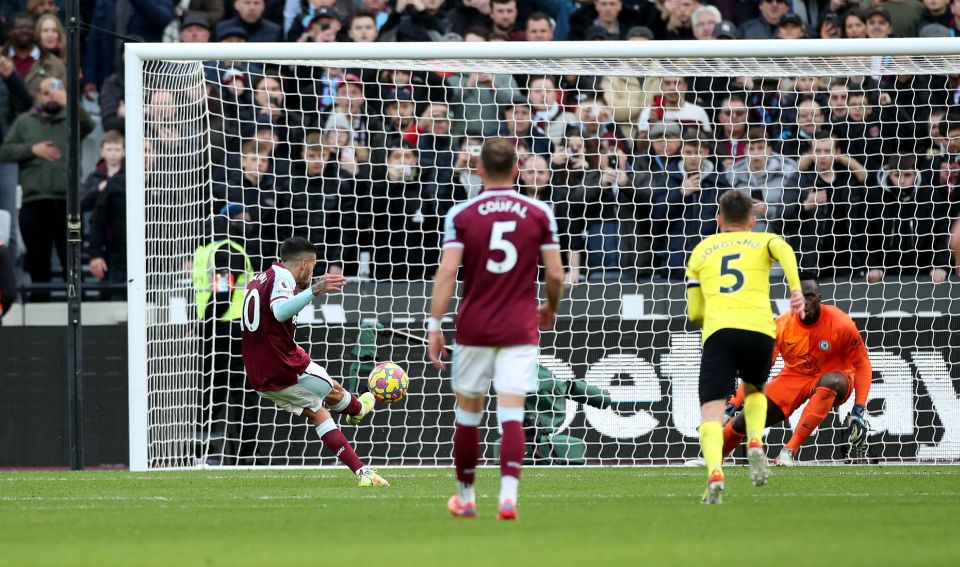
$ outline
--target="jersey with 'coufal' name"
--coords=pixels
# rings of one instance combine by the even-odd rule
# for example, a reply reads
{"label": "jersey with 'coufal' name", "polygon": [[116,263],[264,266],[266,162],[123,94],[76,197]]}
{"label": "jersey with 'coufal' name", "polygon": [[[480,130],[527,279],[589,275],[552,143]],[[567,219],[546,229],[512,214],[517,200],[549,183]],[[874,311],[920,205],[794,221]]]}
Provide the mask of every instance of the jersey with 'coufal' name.
{"label": "jersey with 'coufal' name", "polygon": [[476,197],[453,207],[446,216],[443,248],[463,248],[463,295],[458,308],[456,323],[456,344],[474,346],[507,346],[539,343],[537,285],[541,250],[560,249],[556,221],[550,207],[541,201],[521,194],[512,189],[485,190]]}

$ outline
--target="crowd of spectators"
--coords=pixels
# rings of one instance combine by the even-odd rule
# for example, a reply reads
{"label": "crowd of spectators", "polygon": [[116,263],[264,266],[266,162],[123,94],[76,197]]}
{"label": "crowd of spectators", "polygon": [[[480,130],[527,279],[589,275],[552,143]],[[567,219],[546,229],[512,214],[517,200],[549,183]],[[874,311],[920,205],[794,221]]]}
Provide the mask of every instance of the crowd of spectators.
{"label": "crowd of spectators", "polygon": [[[257,269],[271,261],[278,241],[295,234],[315,241],[326,269],[377,279],[429,278],[438,260],[443,216],[454,205],[481,191],[476,159],[485,136],[513,139],[521,154],[519,189],[554,206],[571,283],[635,278],[681,279],[688,252],[716,227],[717,198],[726,190],[746,191],[755,199],[759,230],[782,232],[799,251],[802,267],[825,275],[877,282],[891,275],[947,280],[954,268],[949,250],[951,224],[960,214],[960,75],[884,75],[885,58],[875,57],[860,76],[554,76],[465,71],[347,69],[220,60],[204,64],[210,135],[209,183],[215,228],[244,244]],[[64,60],[63,7],[53,0],[0,1],[7,36],[0,58],[0,207],[19,219],[19,236],[27,251],[23,266],[33,282],[50,281],[52,249],[64,260],[62,223],[66,184],[63,78],[67,64],[82,64],[83,97],[100,105],[101,159],[82,185],[91,279],[124,281],[124,156],[125,109],[121,37],[152,42],[432,42],[473,41],[630,41],[836,38],[943,37],[960,34],[960,0],[655,0],[82,0],[82,18],[98,24],[84,36],[82,63]],[[183,111],[185,97],[197,97],[163,82],[163,77],[146,85],[148,164],[154,155],[189,155],[177,142],[198,136]],[[18,211],[14,197],[18,177],[23,192]]]}

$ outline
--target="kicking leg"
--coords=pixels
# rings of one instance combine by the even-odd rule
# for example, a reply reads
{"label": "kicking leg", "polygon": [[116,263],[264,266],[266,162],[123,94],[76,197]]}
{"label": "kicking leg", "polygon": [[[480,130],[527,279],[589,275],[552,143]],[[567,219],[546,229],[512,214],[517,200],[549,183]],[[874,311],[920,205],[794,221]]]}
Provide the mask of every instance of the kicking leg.
{"label": "kicking leg", "polygon": [[516,505],[518,498],[518,490],[525,447],[525,437],[523,429],[523,406],[525,397],[520,394],[499,393],[498,398],[498,406],[497,410],[498,420],[503,431],[500,448],[500,458],[501,488],[499,498],[499,519],[517,519]]}
{"label": "kicking leg", "polygon": [[459,492],[448,500],[448,508],[456,517],[472,518],[476,516],[475,493],[474,487],[476,467],[479,459],[479,426],[481,421],[484,402],[484,396],[471,396],[457,392],[456,425],[454,436],[454,458]]}
{"label": "kicking leg", "polygon": [[339,383],[333,382],[333,387],[329,394],[325,397],[324,402],[331,411],[347,415],[346,423],[349,425],[358,425],[373,408],[375,404],[375,399],[372,393],[368,392],[358,396],[346,391]]}
{"label": "kicking leg", "polygon": [[814,429],[822,423],[837,399],[844,399],[847,393],[847,378],[840,372],[828,372],[819,379],[801,416],[799,423],[784,448],[792,453],[791,457],[799,453],[800,446],[812,433]]}

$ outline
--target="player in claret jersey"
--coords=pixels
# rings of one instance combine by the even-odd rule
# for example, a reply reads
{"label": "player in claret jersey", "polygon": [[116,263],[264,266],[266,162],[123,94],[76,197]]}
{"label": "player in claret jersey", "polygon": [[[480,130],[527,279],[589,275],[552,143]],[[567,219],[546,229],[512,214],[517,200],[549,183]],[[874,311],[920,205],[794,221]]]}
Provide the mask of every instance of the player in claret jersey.
{"label": "player in claret jersey", "polygon": [[244,297],[242,323],[243,330],[242,351],[247,380],[254,390],[288,412],[307,416],[325,446],[357,475],[359,486],[389,486],[386,480],[362,463],[331,416],[330,411],[346,414],[349,425],[356,425],[373,409],[375,398],[368,392],[358,398],[347,392],[294,341],[295,316],[317,296],[341,290],[346,280],[342,275],[324,274],[311,287],[310,283],[317,260],[314,246],[304,238],[294,237],[284,241],[280,248],[280,262],[276,262],[267,270],[254,277]]}
{"label": "player in claret jersey", "polygon": [[[446,218],[442,260],[435,279],[428,331],[430,359],[438,369],[443,369],[444,339],[439,325],[455,290],[458,269],[463,265],[463,295],[456,318],[456,345],[453,352],[452,381],[457,400],[454,454],[459,493],[449,499],[448,508],[457,517],[476,517],[474,483],[476,466],[479,459],[479,428],[486,395],[492,381],[497,394],[497,416],[503,432],[500,450],[501,489],[499,499],[499,519],[517,519],[517,497],[525,440],[522,424],[525,395],[536,390],[539,329],[552,329],[562,293],[564,273],[559,250],[556,222],[547,204],[520,194],[512,187],[518,172],[515,146],[505,139],[487,139],[480,153],[479,173],[483,181],[484,193],[451,209]],[[539,259],[545,264],[547,301],[538,307],[537,290]]]}
{"label": "player in claret jersey", "polygon": [[[821,305],[822,296],[816,275],[803,273],[800,278],[805,301],[804,317],[789,312],[777,318],[777,336],[773,359],[780,353],[786,365],[766,387],[765,394],[769,401],[766,422],[767,427],[787,419],[802,405],[807,402],[797,427],[775,461],[778,465],[793,466],[802,444],[826,417],[831,408],[841,406],[855,390],[855,404],[846,420],[851,460],[856,461],[866,457],[866,436],[865,407],[872,380],[872,368],[865,345],[853,320],[839,308],[831,305]],[[724,455],[728,454],[744,440],[745,419],[738,414],[724,426]],[[742,386],[729,404],[735,408],[742,404],[743,393]]]}

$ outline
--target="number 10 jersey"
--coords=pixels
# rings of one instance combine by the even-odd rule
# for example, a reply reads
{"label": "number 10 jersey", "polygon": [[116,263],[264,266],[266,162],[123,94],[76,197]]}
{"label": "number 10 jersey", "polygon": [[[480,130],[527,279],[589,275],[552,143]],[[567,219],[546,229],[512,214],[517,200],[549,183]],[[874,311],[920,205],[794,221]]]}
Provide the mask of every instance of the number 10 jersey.
{"label": "number 10 jersey", "polygon": [[456,344],[475,346],[507,346],[539,343],[537,308],[538,304],[537,287],[541,250],[559,249],[556,221],[549,205],[536,199],[522,195],[512,189],[485,190],[477,197],[453,207],[446,216],[443,248],[463,248],[463,292],[456,319]]}

